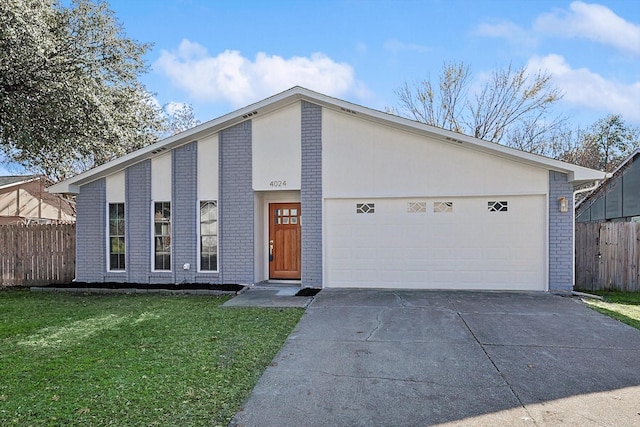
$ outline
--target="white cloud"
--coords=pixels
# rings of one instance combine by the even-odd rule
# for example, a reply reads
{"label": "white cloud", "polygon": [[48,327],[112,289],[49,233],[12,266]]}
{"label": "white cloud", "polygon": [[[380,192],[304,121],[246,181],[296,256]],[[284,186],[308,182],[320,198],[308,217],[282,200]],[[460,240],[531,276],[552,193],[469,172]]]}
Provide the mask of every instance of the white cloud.
{"label": "white cloud", "polygon": [[184,39],[176,51],[162,51],[158,60],[153,64],[154,68],[168,76],[174,84],[184,89],[195,99],[207,101],[226,101],[237,107],[242,106],[298,85],[332,96],[344,96],[348,94],[354,94],[360,98],[368,93],[361,82],[356,81],[354,69],[348,64],[336,62],[323,53],[315,53],[308,57],[294,57],[287,59],[277,55],[271,55],[261,52],[252,60],[241,55],[239,51],[227,50],[212,57],[204,46]]}
{"label": "white cloud", "polygon": [[612,46],[619,50],[640,57],[640,26],[627,21],[614,13],[610,8],[597,4],[589,4],[579,1],[573,1],[569,7],[569,11],[557,9],[553,12],[541,15],[534,23],[534,28],[538,31],[548,34],[566,37],[579,37],[589,39],[603,44]]}
{"label": "white cloud", "polygon": [[164,110],[165,110],[167,114],[172,115],[182,111],[189,106],[187,104],[181,102],[171,101],[165,105]]}
{"label": "white cloud", "polygon": [[528,46],[535,46],[537,42],[536,38],[531,35],[528,31],[511,22],[506,21],[494,24],[482,23],[476,28],[475,33],[481,36],[484,36],[498,38],[502,38],[513,44]]}
{"label": "white cloud", "polygon": [[383,48],[388,50],[395,51],[407,51],[421,53],[425,53],[431,51],[431,47],[410,43],[402,42],[396,39],[392,39],[386,41],[383,46]]}
{"label": "white cloud", "polygon": [[565,94],[563,101],[582,107],[611,114],[621,114],[624,118],[636,123],[640,123],[640,105],[637,101],[640,97],[640,82],[626,84],[608,80],[586,68],[573,69],[562,56],[553,54],[542,57],[532,57],[528,64],[528,69],[532,72],[539,70],[547,71],[553,77],[553,83],[559,87]]}

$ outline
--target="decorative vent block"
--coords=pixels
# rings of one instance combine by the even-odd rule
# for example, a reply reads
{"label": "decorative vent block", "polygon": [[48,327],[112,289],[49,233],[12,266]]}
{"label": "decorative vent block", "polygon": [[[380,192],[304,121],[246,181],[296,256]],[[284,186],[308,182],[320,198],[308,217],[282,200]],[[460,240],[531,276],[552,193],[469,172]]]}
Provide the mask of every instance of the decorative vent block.
{"label": "decorative vent block", "polygon": [[489,212],[507,212],[508,210],[508,202],[506,201],[489,201],[488,204],[488,208]]}
{"label": "decorative vent block", "polygon": [[453,202],[434,202],[433,205],[433,211],[434,213],[438,213],[453,212]]}
{"label": "decorative vent block", "polygon": [[359,203],[357,204],[356,205],[356,213],[360,214],[373,213],[374,213],[374,207],[375,209],[374,203]]}
{"label": "decorative vent block", "polygon": [[407,205],[407,212],[410,213],[426,213],[427,209],[426,207],[427,203],[425,202],[408,202]]}

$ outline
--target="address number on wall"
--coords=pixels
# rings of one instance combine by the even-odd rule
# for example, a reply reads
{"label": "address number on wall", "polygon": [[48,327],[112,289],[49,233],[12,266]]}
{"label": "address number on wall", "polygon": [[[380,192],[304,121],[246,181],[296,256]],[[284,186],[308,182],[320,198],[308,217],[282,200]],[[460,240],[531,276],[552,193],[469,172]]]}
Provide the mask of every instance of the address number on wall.
{"label": "address number on wall", "polygon": [[285,180],[272,180],[274,181],[270,181],[269,186],[275,188],[287,187],[287,181]]}

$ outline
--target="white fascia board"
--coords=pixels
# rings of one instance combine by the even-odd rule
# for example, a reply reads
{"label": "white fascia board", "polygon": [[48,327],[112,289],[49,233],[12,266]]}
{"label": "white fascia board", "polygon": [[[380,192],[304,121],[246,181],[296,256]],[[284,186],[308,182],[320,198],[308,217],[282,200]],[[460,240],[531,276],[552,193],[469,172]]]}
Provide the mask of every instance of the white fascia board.
{"label": "white fascia board", "polygon": [[294,93],[287,91],[218,118],[204,123],[185,131],[154,143],[75,176],[69,179],[50,186],[47,190],[51,193],[59,193],[78,194],[80,186],[120,171],[132,165],[153,157],[167,152],[174,148],[205,137],[249,119],[259,114],[280,108],[298,100]]}
{"label": "white fascia board", "polygon": [[346,113],[357,115],[367,116],[375,121],[386,123],[411,132],[426,135],[455,144],[462,145],[505,158],[568,174],[569,182],[577,185],[606,178],[608,174],[604,172],[575,165],[550,158],[526,152],[495,143],[436,127],[387,113],[371,109],[312,92],[301,88],[305,98],[312,102],[317,102],[328,108],[338,109]]}
{"label": "white fascia board", "polygon": [[36,176],[31,176],[21,181],[15,182],[1,186],[0,185],[0,190],[24,184],[35,181],[41,178],[41,176],[35,175]]}
{"label": "white fascia board", "polygon": [[518,150],[472,137],[372,109],[331,97],[298,86],[248,106],[207,122],[188,130],[155,143],[47,188],[49,192],[77,194],[80,186],[100,178],[122,170],[127,167],[166,151],[215,133],[258,115],[272,111],[301,100],[305,100],[318,105],[345,113],[357,115],[367,119],[388,124],[411,132],[430,136],[454,144],[459,144],[495,155],[569,174],[569,181],[576,185],[587,182],[604,179],[605,173]]}
{"label": "white fascia board", "polygon": [[33,181],[31,180],[26,180],[22,181],[16,182],[9,184],[7,184],[3,186],[0,186],[0,190],[1,190],[15,186],[16,186]]}

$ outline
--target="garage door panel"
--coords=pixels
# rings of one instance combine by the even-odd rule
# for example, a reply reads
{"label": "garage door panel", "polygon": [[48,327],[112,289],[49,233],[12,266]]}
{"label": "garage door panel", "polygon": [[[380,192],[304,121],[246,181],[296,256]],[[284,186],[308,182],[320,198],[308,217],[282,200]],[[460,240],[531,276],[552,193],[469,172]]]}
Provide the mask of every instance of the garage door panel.
{"label": "garage door panel", "polygon": [[[456,259],[456,249],[453,247],[434,247],[431,251],[431,259],[438,261],[452,261]],[[441,242],[433,242],[436,244],[441,244]]]}
{"label": "garage door panel", "polygon": [[[325,206],[326,264],[326,287],[370,287],[544,290],[546,269],[545,244],[546,204],[544,195],[530,196],[502,196],[443,199],[421,199],[420,212],[411,212],[411,205],[418,199],[327,200]],[[490,200],[508,201],[508,212],[490,212],[487,205]],[[374,213],[356,213],[356,203],[371,203],[375,205]],[[442,206],[443,201],[448,202],[452,212],[441,212],[433,207]]]}
{"label": "garage door panel", "polygon": [[410,271],[406,271],[406,282],[414,284],[423,284],[428,282],[429,280],[429,276],[428,272],[424,271],[414,271],[408,270]]}
{"label": "garage door panel", "polygon": [[428,248],[420,247],[411,247],[407,248],[401,248],[402,254],[402,258],[406,260],[406,261],[417,260],[422,262],[430,258],[430,251]]}
{"label": "garage door panel", "polygon": [[389,248],[379,248],[377,253],[381,263],[389,262],[389,260],[403,260],[405,251],[402,247],[391,247]]}
{"label": "garage door panel", "polygon": [[377,256],[378,249],[375,247],[360,247],[353,250],[353,259],[360,260],[364,259],[365,260],[375,260]]}
{"label": "garage door panel", "polygon": [[469,261],[473,260],[482,261],[483,257],[483,252],[482,248],[478,247],[460,247],[456,249],[457,258],[460,259]]}

